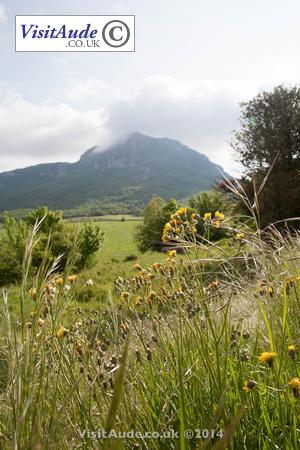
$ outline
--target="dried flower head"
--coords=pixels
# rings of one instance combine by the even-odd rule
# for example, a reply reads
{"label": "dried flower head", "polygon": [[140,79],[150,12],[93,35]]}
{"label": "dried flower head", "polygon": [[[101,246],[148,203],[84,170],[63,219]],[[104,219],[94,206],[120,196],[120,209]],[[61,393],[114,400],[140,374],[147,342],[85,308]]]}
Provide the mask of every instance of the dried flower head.
{"label": "dried flower head", "polygon": [[294,360],[296,356],[296,347],[293,345],[289,345],[288,348],[288,356],[292,359]]}
{"label": "dried flower head", "polygon": [[127,300],[129,297],[129,293],[125,291],[124,291],[122,292],[121,293],[121,300]]}
{"label": "dried flower head", "polygon": [[159,263],[157,262],[153,264],[152,263],[152,268],[156,271],[157,271],[163,266]]}
{"label": "dried flower head", "polygon": [[68,280],[71,284],[75,284],[77,280],[77,278],[78,276],[74,274],[74,275],[69,276],[68,279]]}
{"label": "dried flower head", "polygon": [[29,293],[32,299],[35,300],[36,300],[37,297],[37,293],[35,288],[31,288],[29,291]]}
{"label": "dried flower head", "polygon": [[39,318],[37,324],[38,322],[38,324],[41,328],[44,324],[44,320],[41,318]]}

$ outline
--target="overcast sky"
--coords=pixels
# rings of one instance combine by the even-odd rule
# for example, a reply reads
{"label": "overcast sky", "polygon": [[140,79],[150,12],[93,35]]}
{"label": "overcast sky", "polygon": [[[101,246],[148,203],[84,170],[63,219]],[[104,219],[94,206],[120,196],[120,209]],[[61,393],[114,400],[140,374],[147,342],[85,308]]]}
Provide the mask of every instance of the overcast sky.
{"label": "overcast sky", "polygon": [[[116,139],[136,130],[157,137],[164,136],[176,139],[203,153],[232,173],[237,169],[228,144],[232,130],[238,126],[239,102],[249,99],[263,89],[270,89],[281,82],[287,85],[299,83],[300,69],[299,46],[300,0],[185,0],[126,0],[122,1],[106,0],[0,0],[0,172],[41,162],[62,161],[76,161],[85,150],[97,143],[103,149]],[[136,53],[14,53],[14,14],[136,14]]]}

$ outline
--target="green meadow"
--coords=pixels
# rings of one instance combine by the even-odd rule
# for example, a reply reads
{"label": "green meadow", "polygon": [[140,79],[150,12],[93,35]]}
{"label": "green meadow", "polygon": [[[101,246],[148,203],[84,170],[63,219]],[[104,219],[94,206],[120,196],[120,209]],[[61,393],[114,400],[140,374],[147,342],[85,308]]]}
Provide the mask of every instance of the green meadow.
{"label": "green meadow", "polygon": [[[115,449],[192,450],[299,449],[300,367],[299,362],[300,250],[298,237],[292,232],[283,236],[272,228],[262,237],[260,231],[235,220],[220,213],[207,216],[203,238],[196,234],[195,222],[204,218],[186,217],[186,208],[180,208],[175,215],[177,229],[168,227],[167,240],[175,240],[187,249],[183,257],[174,251],[168,254],[153,252],[140,254],[133,237],[139,220],[102,218],[100,225],[105,234],[105,240],[91,267],[76,274],[70,262],[62,273],[55,264],[50,267],[42,262],[35,277],[30,276],[30,255],[40,239],[37,230],[32,229],[25,251],[22,282],[18,285],[4,287],[1,305],[1,323],[0,430],[1,448],[26,450]],[[227,237],[223,241],[211,242],[207,239],[214,227],[226,229]],[[72,220],[67,226],[81,229],[85,225]]]}
{"label": "green meadow", "polygon": [[[83,271],[79,278],[91,278],[95,283],[99,284],[99,288],[104,293],[104,301],[107,300],[106,294],[112,289],[114,280],[119,276],[126,278],[134,274],[133,265],[137,262],[143,266],[147,267],[156,262],[161,262],[165,259],[165,255],[159,252],[148,252],[144,254],[138,251],[134,236],[137,227],[140,223],[140,219],[129,216],[125,216],[126,221],[122,221],[122,216],[114,217],[112,221],[110,216],[103,216],[99,222],[101,229],[105,234],[104,242],[102,247],[98,252],[92,268]],[[80,223],[73,222],[72,226],[80,226]]]}

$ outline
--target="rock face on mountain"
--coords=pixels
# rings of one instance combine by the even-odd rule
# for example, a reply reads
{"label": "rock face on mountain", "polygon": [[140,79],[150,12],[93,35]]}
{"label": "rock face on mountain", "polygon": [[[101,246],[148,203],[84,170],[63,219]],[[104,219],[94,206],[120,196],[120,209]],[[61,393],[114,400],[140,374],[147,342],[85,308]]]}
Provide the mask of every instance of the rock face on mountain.
{"label": "rock face on mountain", "polygon": [[222,169],[213,163],[205,156],[183,145],[177,141],[165,138],[154,138],[138,133],[133,133],[128,139],[101,152],[97,151],[97,147],[93,147],[83,154],[77,163],[57,163],[43,164],[0,174],[0,211],[24,208],[32,208],[42,204],[51,208],[62,209],[71,209],[88,203],[95,202],[106,204],[143,205],[154,195],[161,195],[164,199],[173,198],[180,199],[201,191],[209,189],[217,182],[222,179]]}

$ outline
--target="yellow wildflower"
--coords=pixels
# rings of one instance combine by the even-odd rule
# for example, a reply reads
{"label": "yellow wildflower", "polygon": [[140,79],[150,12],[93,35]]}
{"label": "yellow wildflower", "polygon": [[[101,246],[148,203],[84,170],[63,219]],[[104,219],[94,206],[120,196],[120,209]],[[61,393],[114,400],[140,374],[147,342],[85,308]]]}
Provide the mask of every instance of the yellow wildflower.
{"label": "yellow wildflower", "polygon": [[141,305],[142,301],[143,300],[141,296],[140,296],[138,297],[137,297],[135,301],[135,305],[137,306]]}
{"label": "yellow wildflower", "polygon": [[273,290],[274,290],[272,285],[271,284],[268,288],[268,292],[272,298],[273,295]]}
{"label": "yellow wildflower", "polygon": [[297,398],[300,397],[300,382],[299,378],[294,378],[290,380],[288,384],[289,384],[293,391],[293,396]]}
{"label": "yellow wildflower", "polygon": [[176,213],[177,214],[180,216],[186,215],[187,209],[188,208],[183,207],[179,209]]}
{"label": "yellow wildflower", "polygon": [[277,355],[277,353],[273,352],[264,352],[260,354],[259,361],[262,362],[266,363],[272,368],[274,364],[274,359]]}
{"label": "yellow wildflower", "polygon": [[169,241],[168,234],[173,228],[172,227],[170,223],[166,223],[163,230],[162,240],[165,244],[166,243]]}
{"label": "yellow wildflower", "polygon": [[61,278],[57,278],[55,281],[55,284],[58,286],[62,286],[64,281],[63,278],[59,277]]}
{"label": "yellow wildflower", "polygon": [[169,222],[172,226],[176,226],[181,222],[175,218],[174,218]]}
{"label": "yellow wildflower", "polygon": [[61,326],[58,330],[57,329],[56,336],[57,338],[61,338],[65,337],[68,332],[68,330]]}
{"label": "yellow wildflower", "polygon": [[238,233],[235,235],[236,239],[243,239],[245,236],[245,234],[243,233]]}
{"label": "yellow wildflower", "polygon": [[247,392],[251,391],[256,385],[256,382],[252,380],[249,380],[245,382],[243,388],[244,391]]}
{"label": "yellow wildflower", "polygon": [[172,230],[172,227],[170,223],[166,223],[164,227],[164,232],[168,232]]}
{"label": "yellow wildflower", "polygon": [[204,215],[203,219],[205,220],[203,221],[210,221],[211,219],[212,213],[210,212],[206,212]]}
{"label": "yellow wildflower", "polygon": [[215,218],[219,220],[224,220],[225,216],[222,212],[216,211],[215,214]]}
{"label": "yellow wildflower", "polygon": [[171,258],[176,257],[176,252],[177,254],[176,250],[172,250],[168,251],[168,256]]}
{"label": "yellow wildflower", "polygon": [[198,220],[199,216],[198,214],[194,213],[191,215],[191,219],[194,220]]}

